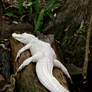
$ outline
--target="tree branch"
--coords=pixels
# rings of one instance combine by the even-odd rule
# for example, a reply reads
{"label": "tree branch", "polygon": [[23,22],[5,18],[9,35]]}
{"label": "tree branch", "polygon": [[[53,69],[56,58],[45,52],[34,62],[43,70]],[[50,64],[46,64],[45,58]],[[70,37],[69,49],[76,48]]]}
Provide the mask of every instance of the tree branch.
{"label": "tree branch", "polygon": [[83,67],[83,71],[82,76],[83,74],[83,79],[86,79],[87,77],[87,73],[88,61],[88,57],[89,45],[90,38],[92,29],[92,14],[90,20],[90,21],[87,33],[86,45],[85,54],[85,58]]}

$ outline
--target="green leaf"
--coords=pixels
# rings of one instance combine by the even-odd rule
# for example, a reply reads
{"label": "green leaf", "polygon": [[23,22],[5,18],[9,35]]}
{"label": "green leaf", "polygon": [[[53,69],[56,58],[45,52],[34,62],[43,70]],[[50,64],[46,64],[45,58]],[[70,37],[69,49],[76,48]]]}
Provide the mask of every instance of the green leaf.
{"label": "green leaf", "polygon": [[19,6],[15,4],[11,4],[13,5],[9,5],[7,8],[7,9],[10,8],[14,8],[19,9]]}
{"label": "green leaf", "polygon": [[23,6],[23,7],[27,8],[32,5],[32,2],[25,3],[24,1]]}
{"label": "green leaf", "polygon": [[32,7],[30,7],[29,12],[29,14],[27,15],[31,16],[32,14]]}
{"label": "green leaf", "polygon": [[76,32],[80,34],[81,34],[86,32],[85,28],[79,28]]}
{"label": "green leaf", "polygon": [[47,4],[46,6],[46,10],[49,12],[55,9],[56,8],[61,6],[62,5],[57,2],[53,0],[52,3]]}
{"label": "green leaf", "polygon": [[18,4],[19,8],[19,14],[23,14],[23,0],[19,0],[19,6]]}
{"label": "green leaf", "polygon": [[40,5],[38,0],[37,0],[33,2],[33,7],[35,7],[36,13],[39,14],[40,10]]}
{"label": "green leaf", "polygon": [[53,22],[55,25],[56,23],[56,18],[55,20],[54,14],[49,13],[47,14]]}
{"label": "green leaf", "polygon": [[38,17],[37,23],[36,23],[34,32],[37,32],[41,27],[43,23],[44,11],[44,9],[42,9]]}
{"label": "green leaf", "polygon": [[36,13],[34,13],[30,16],[32,16],[35,26],[37,22],[37,17],[38,17]]}
{"label": "green leaf", "polygon": [[27,15],[22,15],[20,19],[22,22],[23,20]]}
{"label": "green leaf", "polygon": [[12,13],[6,13],[5,15],[9,17],[19,18],[17,16]]}

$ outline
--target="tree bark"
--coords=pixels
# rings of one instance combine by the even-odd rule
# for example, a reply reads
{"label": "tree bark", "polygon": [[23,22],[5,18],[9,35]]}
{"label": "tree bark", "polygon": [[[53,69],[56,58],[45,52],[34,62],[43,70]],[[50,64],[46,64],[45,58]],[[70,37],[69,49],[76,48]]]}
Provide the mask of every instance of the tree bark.
{"label": "tree bark", "polygon": [[61,7],[57,12],[56,23],[54,26],[53,22],[50,21],[48,24],[46,22],[47,27],[45,29],[48,31],[46,32],[55,33],[57,39],[61,39],[60,38],[62,35],[63,30],[65,30],[69,25],[68,33],[66,33],[70,35],[71,31],[73,34],[73,30],[74,32],[80,25],[83,19],[84,21],[86,18],[88,6],[88,4],[90,0],[66,0],[63,7]]}
{"label": "tree bark", "polygon": [[2,33],[2,0],[0,0],[0,36]]}

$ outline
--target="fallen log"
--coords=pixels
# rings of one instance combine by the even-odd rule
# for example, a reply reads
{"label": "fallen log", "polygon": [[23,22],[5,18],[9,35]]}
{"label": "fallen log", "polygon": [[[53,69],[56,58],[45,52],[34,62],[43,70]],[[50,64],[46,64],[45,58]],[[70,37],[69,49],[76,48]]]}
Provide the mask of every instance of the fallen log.
{"label": "fallen log", "polygon": [[[18,92],[48,92],[48,91],[39,81],[36,74],[35,68],[35,64],[33,63],[32,63],[26,67],[20,72],[18,74],[16,77],[16,87],[15,87]],[[17,62],[15,61],[16,55],[19,49],[23,47],[23,43],[22,45],[21,43],[17,41],[12,38],[10,40],[12,51],[13,60],[12,65],[13,65],[14,73],[15,73],[22,62],[27,58],[31,56],[30,52],[28,51],[30,50],[23,52],[25,53],[22,53]],[[60,69],[56,68],[54,68],[53,73],[53,74],[56,78],[61,84],[62,85],[66,88],[68,89],[68,85],[65,77],[61,71]],[[46,36],[48,37],[45,37],[45,41],[46,39],[50,42],[51,42],[50,44],[54,42],[49,39],[51,37]],[[44,39],[44,35],[43,37],[40,38],[43,39]]]}

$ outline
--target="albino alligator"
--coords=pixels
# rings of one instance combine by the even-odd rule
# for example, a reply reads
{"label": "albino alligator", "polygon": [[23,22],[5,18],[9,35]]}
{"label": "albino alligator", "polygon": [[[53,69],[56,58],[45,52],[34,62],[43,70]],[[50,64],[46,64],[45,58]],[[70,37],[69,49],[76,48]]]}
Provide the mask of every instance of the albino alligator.
{"label": "albino alligator", "polygon": [[32,56],[33,57],[30,57],[23,62],[18,69],[17,72],[21,71],[21,69],[22,69],[26,66],[32,62],[36,62],[36,72],[39,80],[49,91],[54,92],[70,92],[60,84],[53,75],[52,73],[53,67],[54,66],[59,68],[63,71],[65,75],[67,75],[70,80],[71,78],[67,70],[61,62],[56,59],[56,55],[50,44],[46,42],[39,40],[38,38],[31,34],[26,33],[18,34],[14,33],[13,32],[12,37],[15,39],[19,41],[24,44],[25,44],[25,46],[19,50],[17,54],[16,59],[17,60],[21,53],[28,49],[30,49]]}

